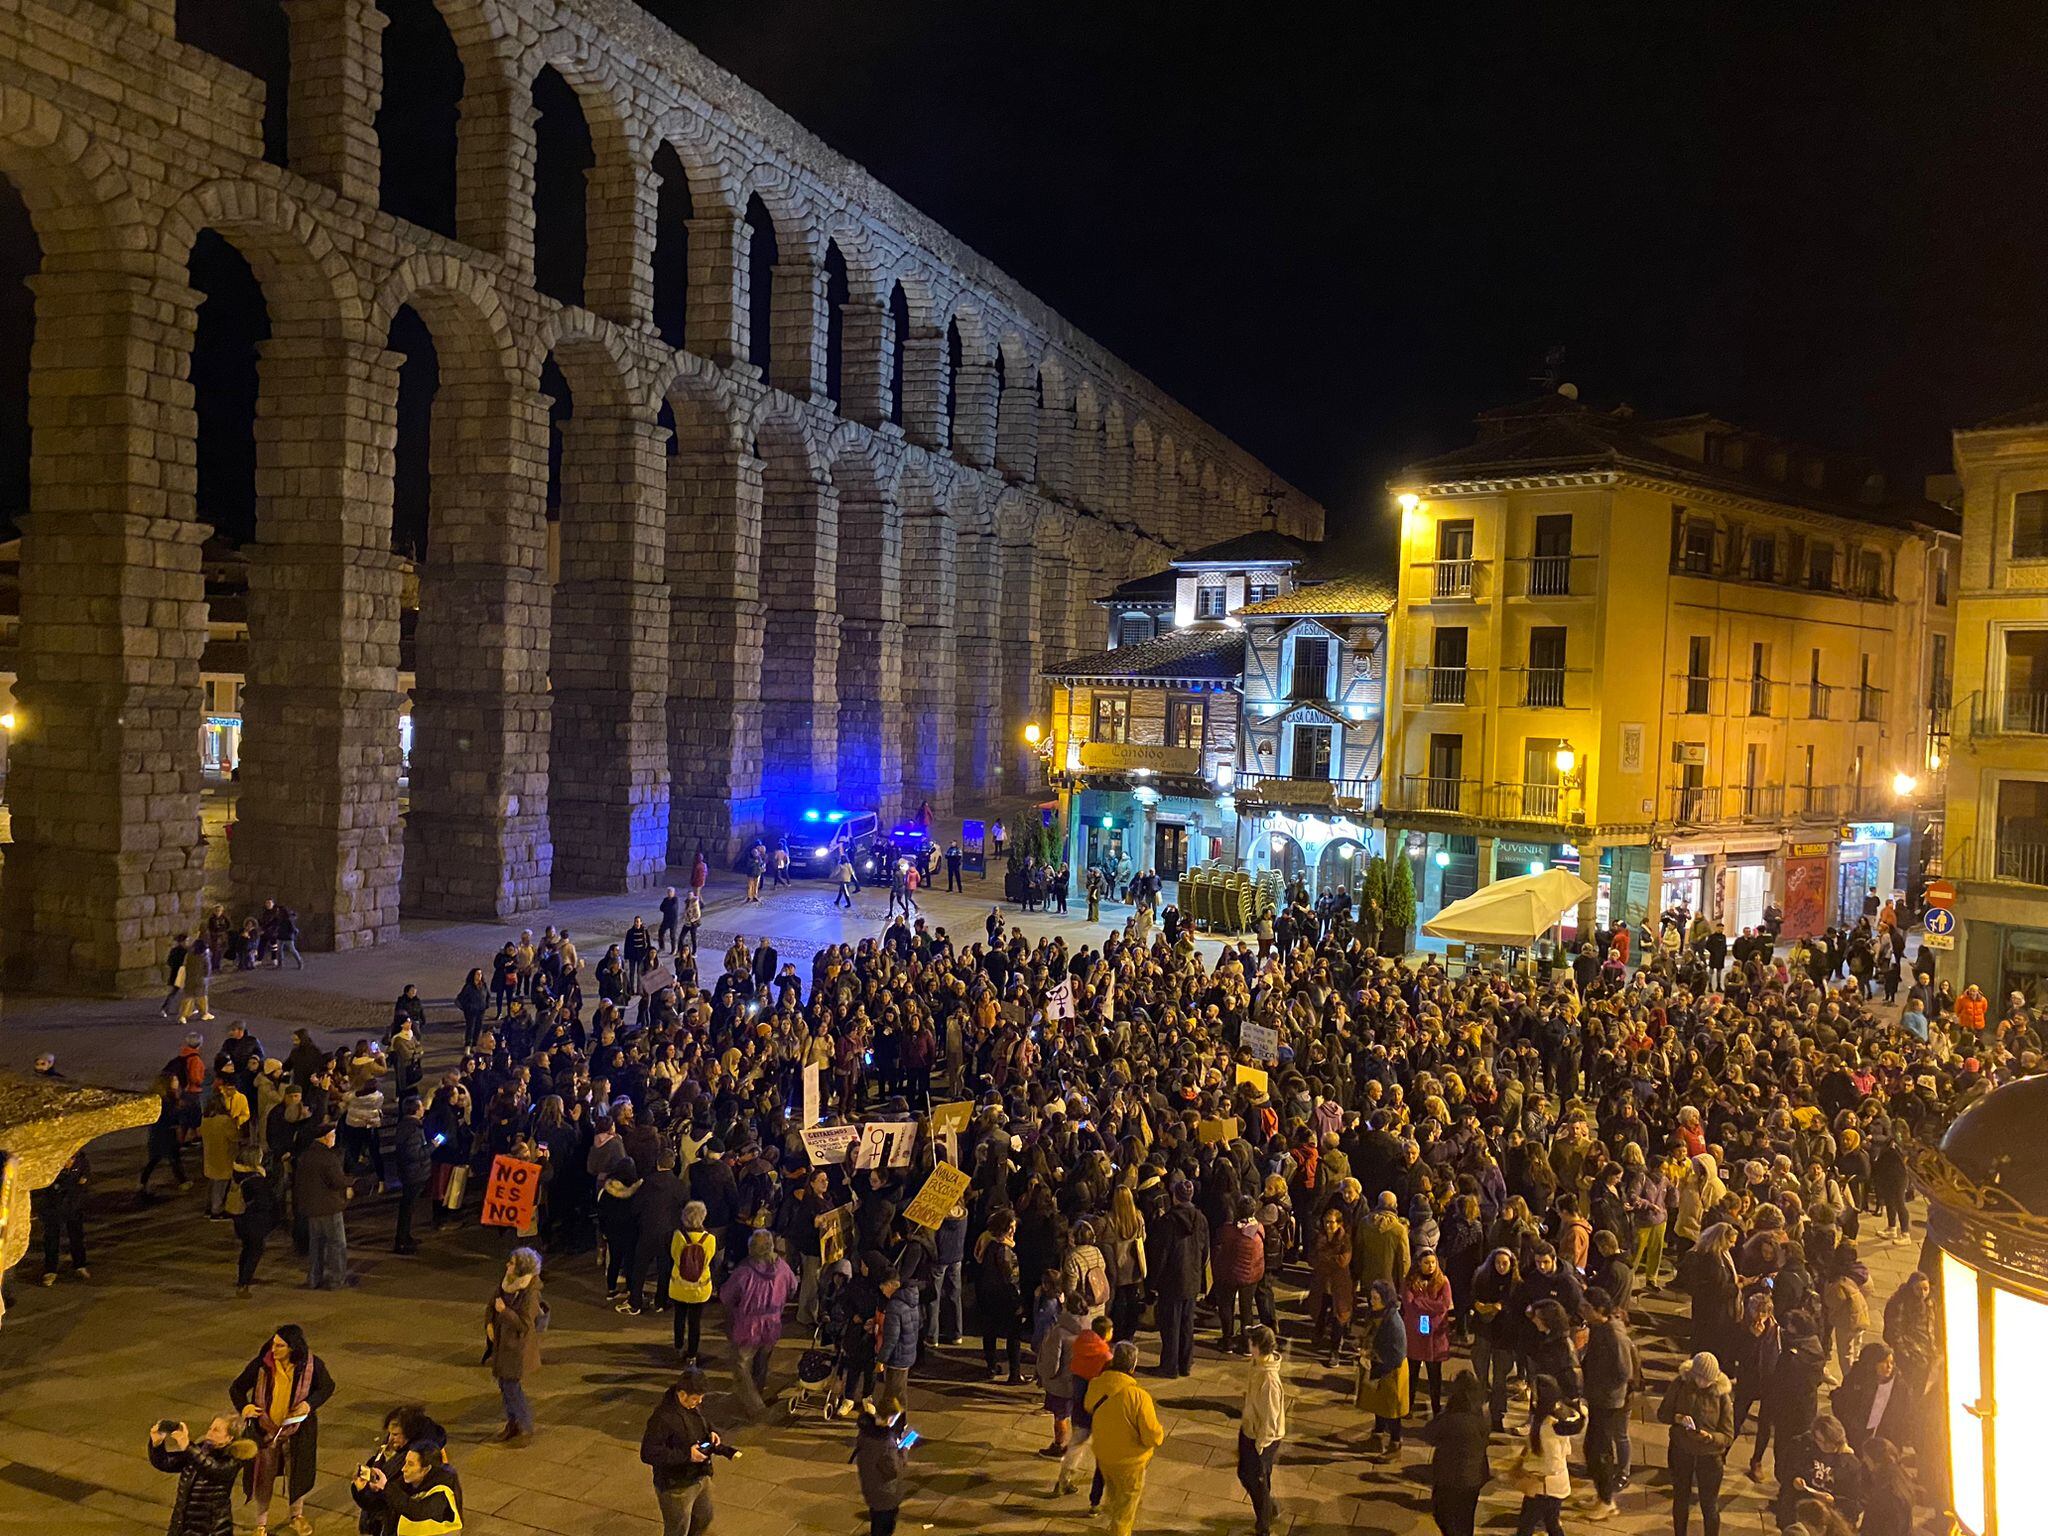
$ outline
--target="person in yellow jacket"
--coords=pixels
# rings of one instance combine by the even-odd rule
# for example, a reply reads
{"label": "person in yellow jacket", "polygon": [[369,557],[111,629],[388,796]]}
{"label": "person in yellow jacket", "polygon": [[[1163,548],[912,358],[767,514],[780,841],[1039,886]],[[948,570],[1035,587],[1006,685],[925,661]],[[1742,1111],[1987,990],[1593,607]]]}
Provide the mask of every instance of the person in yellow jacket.
{"label": "person in yellow jacket", "polygon": [[373,1467],[367,1473],[367,1486],[375,1493],[381,1494],[394,1519],[397,1536],[450,1536],[463,1530],[461,1486],[453,1468],[446,1463],[442,1450],[429,1440],[418,1440],[406,1447],[397,1481],[381,1468]]}
{"label": "person in yellow jacket", "polygon": [[705,1230],[707,1208],[701,1201],[690,1201],[681,1209],[681,1227],[671,1235],[671,1272],[666,1293],[674,1304],[674,1345],[687,1362],[696,1363],[699,1357],[702,1312],[713,1293],[713,1263],[717,1249],[716,1235]]}
{"label": "person in yellow jacket", "polygon": [[1139,1353],[1135,1343],[1123,1340],[1114,1346],[1110,1362],[1088,1387],[1084,1401],[1092,1417],[1091,1442],[1105,1486],[1104,1505],[1111,1536],[1132,1536],[1150,1459],[1165,1438],[1152,1396],[1135,1380]]}

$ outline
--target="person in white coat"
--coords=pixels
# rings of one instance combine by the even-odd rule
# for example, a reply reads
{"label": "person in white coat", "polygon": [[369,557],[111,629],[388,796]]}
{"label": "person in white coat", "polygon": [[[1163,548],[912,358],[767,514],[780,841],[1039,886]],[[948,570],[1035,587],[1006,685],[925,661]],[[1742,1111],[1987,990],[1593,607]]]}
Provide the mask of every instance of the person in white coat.
{"label": "person in white coat", "polygon": [[1546,1374],[1535,1379],[1530,1426],[1517,1477],[1523,1498],[1515,1536],[1533,1536],[1540,1530],[1551,1536],[1563,1536],[1560,1511],[1571,1490],[1569,1461],[1572,1438],[1584,1431],[1586,1420],[1578,1402],[1561,1397],[1558,1381]]}
{"label": "person in white coat", "polygon": [[1273,1329],[1262,1324],[1247,1329],[1246,1336],[1250,1357],[1240,1421],[1237,1454],[1237,1477],[1250,1499],[1254,1517],[1254,1536],[1269,1536],[1273,1514],[1271,1481],[1276,1459],[1287,1432],[1287,1408],[1278,1342]]}

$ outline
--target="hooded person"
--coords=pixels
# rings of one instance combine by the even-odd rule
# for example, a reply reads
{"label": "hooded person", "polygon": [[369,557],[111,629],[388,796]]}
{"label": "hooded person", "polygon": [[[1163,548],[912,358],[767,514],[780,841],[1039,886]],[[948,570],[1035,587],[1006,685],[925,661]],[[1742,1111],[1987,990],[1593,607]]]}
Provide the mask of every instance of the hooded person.
{"label": "hooded person", "polygon": [[728,1313],[728,1336],[732,1349],[736,1391],[744,1407],[752,1416],[761,1417],[768,1411],[764,1397],[774,1348],[782,1334],[784,1308],[794,1295],[798,1284],[795,1274],[777,1254],[771,1234],[757,1230],[750,1239],[746,1259],[735,1267],[718,1294]]}
{"label": "hooded person", "polygon": [[1165,1439],[1153,1399],[1136,1381],[1138,1351],[1134,1342],[1123,1341],[1114,1346],[1110,1363],[1090,1384],[1085,1399],[1092,1421],[1091,1440],[1105,1483],[1105,1504],[1110,1536],[1131,1536],[1144,1488],[1149,1461]]}

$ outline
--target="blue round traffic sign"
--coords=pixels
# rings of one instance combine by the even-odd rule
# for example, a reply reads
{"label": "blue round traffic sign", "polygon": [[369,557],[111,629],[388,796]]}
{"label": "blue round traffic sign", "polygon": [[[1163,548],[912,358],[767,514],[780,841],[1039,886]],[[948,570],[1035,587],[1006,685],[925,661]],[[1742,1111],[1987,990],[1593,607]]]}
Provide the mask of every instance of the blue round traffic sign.
{"label": "blue round traffic sign", "polygon": [[1950,908],[1928,908],[1924,916],[1924,928],[1927,934],[1937,936],[1947,936],[1955,932],[1956,922],[1955,914]]}

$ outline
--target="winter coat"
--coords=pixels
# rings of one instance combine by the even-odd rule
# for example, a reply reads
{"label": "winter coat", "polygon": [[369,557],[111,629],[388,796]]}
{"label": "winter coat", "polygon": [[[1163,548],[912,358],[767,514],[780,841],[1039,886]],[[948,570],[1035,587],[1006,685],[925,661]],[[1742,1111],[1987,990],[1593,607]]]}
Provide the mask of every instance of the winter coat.
{"label": "winter coat", "polygon": [[[1447,1278],[1440,1275],[1433,1285],[1413,1278],[1401,1295],[1401,1309],[1406,1325],[1408,1358],[1425,1361],[1443,1361],[1450,1356],[1450,1338],[1445,1322],[1452,1305],[1452,1292]],[[1424,1318],[1429,1323],[1427,1332],[1421,1331]]]}
{"label": "winter coat", "polygon": [[1023,1300],[1019,1284],[1020,1271],[1014,1248],[984,1233],[979,1241],[975,1272],[975,1293],[978,1307],[985,1329],[1006,1331],[1016,1328],[1021,1320]]}
{"label": "winter coat", "polygon": [[1411,1268],[1408,1226],[1397,1214],[1379,1211],[1359,1224],[1353,1243],[1353,1277],[1361,1291],[1369,1288],[1374,1281],[1385,1279],[1398,1286]]}
{"label": "winter coat", "polygon": [[1396,1306],[1379,1315],[1359,1364],[1354,1403],[1358,1410],[1391,1419],[1405,1418],[1409,1407],[1409,1384],[1406,1366],[1407,1328]]}
{"label": "winter coat", "polygon": [[921,1318],[918,1287],[906,1281],[884,1303],[881,1336],[876,1362],[884,1368],[907,1369],[915,1365],[918,1352]]}
{"label": "winter coat", "polygon": [[851,1459],[856,1467],[864,1504],[870,1512],[887,1512],[899,1509],[905,1494],[904,1473],[908,1458],[893,1429],[887,1423],[867,1422],[860,1426]]}
{"label": "winter coat", "polygon": [[151,1444],[148,1453],[152,1465],[179,1478],[166,1536],[234,1536],[234,1517],[232,1505],[233,1485],[245,1462],[254,1457],[257,1448],[251,1440],[237,1440],[221,1448],[197,1439],[185,1449],[174,1451],[163,1445]]}
{"label": "winter coat", "polygon": [[1165,1438],[1152,1398],[1129,1373],[1107,1368],[1089,1385],[1084,1402],[1092,1420],[1091,1443],[1105,1476],[1127,1477],[1145,1467]]}
{"label": "winter coat", "polygon": [[720,1299],[729,1314],[729,1338],[737,1347],[749,1349],[773,1346],[781,1338],[783,1310],[797,1288],[796,1277],[783,1260],[772,1256],[764,1261],[750,1258],[735,1268],[720,1290]]}
{"label": "winter coat", "polygon": [[240,1137],[240,1130],[233,1115],[222,1113],[203,1116],[200,1123],[200,1138],[202,1145],[202,1171],[207,1180],[232,1178],[236,1146]]}
{"label": "winter coat", "polygon": [[1465,1490],[1483,1487],[1491,1475],[1489,1459],[1489,1425],[1483,1413],[1448,1410],[1429,1422],[1421,1434],[1434,1446],[1430,1471],[1431,1487],[1438,1490]]}
{"label": "winter coat", "polygon": [[[1725,1456],[1734,1440],[1734,1410],[1732,1396],[1727,1387],[1702,1388],[1681,1375],[1674,1378],[1665,1391],[1658,1418],[1670,1426],[1670,1447],[1673,1455],[1718,1458]],[[1681,1416],[1690,1416],[1695,1424],[1690,1430],[1676,1422]]]}
{"label": "winter coat", "polygon": [[1038,1381],[1049,1398],[1070,1399],[1076,1390],[1073,1368],[1073,1352],[1076,1340],[1089,1329],[1087,1319],[1061,1308],[1050,1326],[1036,1341],[1035,1372]]}
{"label": "winter coat", "polygon": [[[323,1360],[315,1354],[310,1361],[310,1376],[304,1401],[309,1413],[294,1433],[283,1442],[280,1470],[284,1474],[286,1499],[298,1501],[310,1493],[316,1479],[319,1435],[319,1409],[333,1394],[336,1386]],[[264,1353],[259,1350],[229,1387],[230,1404],[245,1410],[264,1407],[257,1401],[264,1375]]]}
{"label": "winter coat", "polygon": [[690,1459],[689,1450],[710,1438],[713,1429],[701,1408],[685,1408],[671,1391],[665,1393],[644,1427],[639,1459],[652,1469],[653,1485],[657,1491],[682,1487],[710,1476],[717,1461],[712,1457],[700,1462]]}
{"label": "winter coat", "polygon": [[1255,1217],[1234,1223],[1224,1229],[1218,1247],[1214,1267],[1217,1284],[1242,1287],[1255,1284],[1264,1277],[1267,1265],[1264,1227]]}
{"label": "winter coat", "polygon": [[1333,1232],[1319,1232],[1312,1250],[1306,1309],[1311,1319],[1319,1319],[1325,1299],[1330,1302],[1339,1328],[1348,1326],[1355,1304],[1355,1287],[1351,1272],[1351,1238],[1341,1227]]}
{"label": "winter coat", "polygon": [[1151,1228],[1156,1253],[1151,1266],[1151,1278],[1160,1299],[1168,1302],[1191,1301],[1200,1298],[1206,1290],[1204,1276],[1210,1247],[1207,1219],[1192,1204],[1175,1203]]}
{"label": "winter coat", "polygon": [[[540,1368],[541,1298],[542,1283],[537,1276],[516,1292],[500,1288],[485,1309],[488,1358],[494,1377],[500,1380],[523,1381]],[[494,1304],[502,1298],[505,1308],[500,1312]]]}
{"label": "winter coat", "polygon": [[394,1129],[394,1158],[401,1183],[407,1187],[424,1186],[429,1182],[432,1172],[432,1156],[419,1116],[402,1116]]}
{"label": "winter coat", "polygon": [[[677,1230],[672,1234],[670,1243],[671,1271],[667,1291],[670,1298],[680,1303],[699,1304],[708,1302],[713,1294],[712,1272],[717,1250],[716,1235],[708,1231],[689,1232]],[[681,1261],[688,1247],[700,1248],[703,1253],[702,1273],[694,1281],[684,1278]]]}
{"label": "winter coat", "polygon": [[462,1530],[462,1499],[460,1485],[454,1468],[445,1464],[432,1467],[418,1487],[409,1486],[400,1478],[388,1479],[384,1492],[385,1503],[395,1516],[398,1536],[435,1536]]}
{"label": "winter coat", "polygon": [[309,1219],[329,1217],[343,1212],[347,1206],[347,1194],[350,1184],[337,1149],[322,1142],[316,1141],[308,1145],[297,1160],[294,1190],[299,1214]]}

